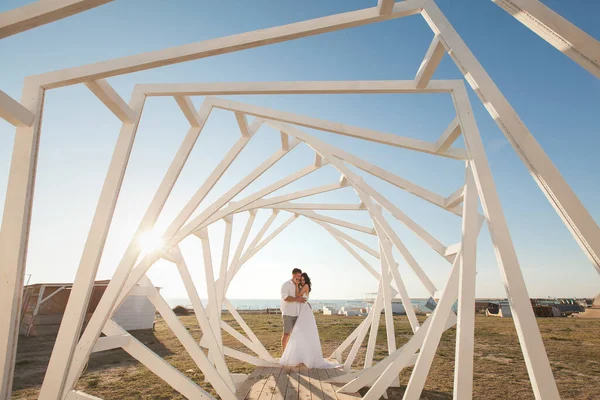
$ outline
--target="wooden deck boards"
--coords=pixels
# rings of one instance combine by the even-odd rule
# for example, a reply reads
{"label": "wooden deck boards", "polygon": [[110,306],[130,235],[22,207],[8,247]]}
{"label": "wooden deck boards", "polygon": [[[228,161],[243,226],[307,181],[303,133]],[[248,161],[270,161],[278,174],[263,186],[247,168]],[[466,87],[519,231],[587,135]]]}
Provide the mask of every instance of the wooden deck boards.
{"label": "wooden deck boards", "polygon": [[311,369],[301,366],[292,368],[286,367],[257,367],[240,388],[237,394],[238,400],[358,400],[362,397],[358,393],[350,394],[335,393],[340,386],[324,382],[329,379],[342,374],[341,369]]}

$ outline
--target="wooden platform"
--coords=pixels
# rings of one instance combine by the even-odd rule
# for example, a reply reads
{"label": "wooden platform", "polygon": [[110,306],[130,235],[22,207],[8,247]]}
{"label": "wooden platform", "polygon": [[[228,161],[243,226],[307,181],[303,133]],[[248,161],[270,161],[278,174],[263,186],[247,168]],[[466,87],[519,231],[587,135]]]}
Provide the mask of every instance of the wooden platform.
{"label": "wooden platform", "polygon": [[285,400],[357,400],[362,397],[357,393],[353,394],[335,393],[339,387],[323,382],[344,373],[341,369],[310,369],[302,367],[257,367],[239,389],[237,394],[239,400]]}

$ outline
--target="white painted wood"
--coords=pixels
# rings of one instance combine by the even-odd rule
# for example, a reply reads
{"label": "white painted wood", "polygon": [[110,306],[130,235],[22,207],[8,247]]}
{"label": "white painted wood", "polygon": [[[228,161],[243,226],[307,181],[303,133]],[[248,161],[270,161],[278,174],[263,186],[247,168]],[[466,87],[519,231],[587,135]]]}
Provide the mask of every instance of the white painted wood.
{"label": "white painted wood", "polygon": [[[200,224],[200,229],[210,225],[219,219],[231,214],[251,209],[248,206],[260,200],[265,196],[274,192],[319,169],[319,167],[314,167],[312,164],[306,167],[281,179],[250,195],[236,202],[230,202],[228,206],[223,208],[216,212],[209,218]],[[259,173],[262,174],[265,166],[261,166],[254,171],[253,174]],[[299,143],[297,141],[289,148],[292,149]],[[272,166],[274,161],[269,161]],[[280,158],[284,155],[277,155]]]}
{"label": "white painted wood", "polygon": [[[215,351],[213,355],[214,367],[198,344],[161,295],[156,288],[153,295],[147,297],[154,305],[166,323],[181,343],[187,352],[206,377],[205,378],[214,388],[221,398],[235,398],[235,386],[231,377],[226,363],[218,348]],[[152,283],[145,275],[140,282],[147,287],[153,287]]]}
{"label": "white painted wood", "polygon": [[[431,324],[428,328],[422,344],[414,367],[405,392],[403,398],[404,400],[415,399],[420,399],[423,388],[442,335],[445,329],[445,322],[450,309],[458,297],[458,287],[460,276],[460,263],[462,259],[462,252],[456,258],[452,268],[451,276],[443,295],[438,304],[431,317]],[[449,292],[449,296],[444,296],[447,290]],[[380,382],[378,380],[373,388]],[[388,369],[393,368],[391,365]]]}
{"label": "white painted wood", "polygon": [[443,45],[440,41],[440,36],[435,35],[418,70],[415,77],[415,83],[418,88],[423,88],[428,85],[441,61],[445,53],[445,49]]}
{"label": "white painted wood", "polygon": [[67,395],[66,400],[102,400],[101,398],[84,393],[84,392],[72,390]]}
{"label": "white painted wood", "polygon": [[289,136],[282,132],[280,132],[281,144],[282,151],[283,150],[289,150]]}
{"label": "white painted wood", "polygon": [[231,240],[233,225],[233,221],[231,217],[228,217],[224,219],[226,225],[225,228],[224,242],[222,251],[220,271],[218,280],[216,284],[216,301],[218,313],[220,318],[222,309],[222,305],[227,277],[229,261],[229,256],[231,244]]}
{"label": "white painted wood", "polygon": [[379,12],[380,15],[385,15],[391,13],[393,9],[395,2],[395,0],[378,0],[378,5],[377,5]]}
{"label": "white painted wood", "polygon": [[466,159],[466,153],[463,149],[455,148],[451,148],[442,153],[438,153],[436,144],[416,139],[408,138],[393,134],[362,128],[347,125],[281,111],[272,110],[262,107],[250,105],[223,99],[212,98],[213,105],[217,108],[233,111],[240,111],[246,114],[260,118],[289,123],[305,127],[324,131],[394,146],[440,156],[462,160]]}
{"label": "white painted wood", "polygon": [[[267,123],[277,128],[306,143],[330,162],[338,171],[344,175],[351,181],[354,188],[364,204],[363,207],[366,207],[371,215],[378,214],[378,220],[386,234],[392,241],[401,253],[403,257],[419,277],[423,284],[432,294],[436,291],[435,287],[431,281],[423,271],[399,238],[382,216],[380,211],[374,208],[370,199],[363,191],[365,191],[371,195],[376,195],[376,191],[365,183],[364,179],[360,178],[338,159],[331,154],[328,150],[327,144],[309,135],[294,127],[276,122],[268,121]],[[291,206],[286,208],[294,209]]]}
{"label": "white painted wood", "polygon": [[0,399],[10,398],[21,313],[27,247],[28,243],[36,168],[38,154],[44,93],[42,89],[26,82],[23,89],[21,104],[35,115],[33,123],[29,126],[18,126],[16,130],[6,192],[0,237]]}
{"label": "white painted wood", "polygon": [[235,266],[236,266],[240,259],[251,229],[255,220],[256,216],[256,211],[249,211],[249,216],[243,232],[235,252],[228,269],[226,277],[226,281],[224,285],[224,289],[222,293],[222,302],[224,300],[229,284],[233,278]]}
{"label": "white painted wood", "polygon": [[348,244],[345,240],[338,236],[335,232],[329,230],[325,230],[349,252],[354,258],[358,260],[360,264],[364,266],[367,271],[377,280],[381,279],[380,278],[380,274],[375,271],[376,270],[350,246]]}
{"label": "white painted wood", "polygon": [[453,120],[442,134],[438,140],[435,142],[438,147],[438,151],[443,152],[450,148],[453,143],[459,138],[462,133],[462,128],[459,123],[458,117],[453,119]]}
{"label": "white painted wood", "polygon": [[261,199],[253,202],[249,205],[238,210],[238,212],[242,212],[248,210],[262,208],[272,205],[290,201],[298,199],[339,189],[341,188],[339,184],[331,184],[320,186],[315,188],[307,189],[287,194],[274,197]]}
{"label": "white painted wood", "polygon": [[294,221],[298,218],[298,214],[294,214],[285,221],[268,236],[254,247],[251,252],[244,258],[244,262],[248,261],[277,236]]}
{"label": "white painted wood", "polygon": [[[135,276],[135,280],[131,279],[130,272],[141,251],[140,247],[136,241],[138,235],[151,229],[158,217],[203,127],[198,128],[190,128],[178,150],[137,229],[133,239],[128,246],[107,288],[78,343],[74,353],[64,391],[70,391],[82,372],[91,350],[107,320],[145,273],[152,263],[148,262],[152,259],[156,260],[158,256],[154,254],[146,256],[143,261],[148,264],[141,274]],[[199,113],[206,122],[212,108],[209,102],[204,102]],[[84,283],[89,285],[89,281]]]}
{"label": "white painted wood", "polygon": [[[182,210],[165,231],[164,237],[170,237],[176,233],[185,223],[216,184],[229,167],[249,142],[250,138],[242,137],[231,148],[221,161],[215,168]],[[250,128],[250,136],[253,136],[255,132],[262,126],[262,121],[254,121]]]}
{"label": "white painted wood", "polygon": [[392,12],[385,15],[379,15],[377,7],[333,15],[299,22],[286,25],[253,31],[155,51],[120,58],[108,61],[42,74],[34,78],[46,89],[61,87],[74,84],[173,64],[237,51],[315,35],[397,18],[418,14],[422,11],[423,0],[407,0],[394,5]]}
{"label": "white painted wood", "polygon": [[374,228],[368,227],[358,224],[353,223],[343,220],[331,217],[313,212],[307,213],[304,211],[297,211],[297,214],[309,216],[314,219],[326,222],[343,227],[372,235],[376,235],[375,234]]}
{"label": "white painted wood", "polygon": [[[278,150],[270,157],[246,176],[239,182],[208,207],[199,215],[183,226],[171,240],[171,242],[177,243],[194,232],[205,227],[209,224],[226,216],[231,213],[227,208],[219,212],[220,209],[265,172],[288,153],[288,151]],[[289,146],[292,150],[297,144],[297,142]],[[239,205],[240,209],[245,204]]]}
{"label": "white painted wood", "polygon": [[513,318],[525,360],[533,390],[537,399],[554,398],[559,398],[558,392],[539,329],[537,325],[517,256],[504,215],[491,171],[487,159],[484,147],[470,105],[465,85],[454,90],[453,98],[463,129],[463,136],[472,161],[471,166],[477,185],[480,200],[488,223],[488,227],[495,249],[496,256],[502,275]]}
{"label": "white painted wood", "polygon": [[276,95],[327,94],[372,94],[376,93],[397,94],[422,93],[450,93],[454,85],[454,80],[431,80],[426,88],[417,88],[415,81],[411,80],[375,80],[333,81],[300,81],[252,82],[204,82],[139,84],[134,87],[148,96],[216,96],[239,95]]}
{"label": "white painted wood", "polygon": [[308,211],[304,213],[305,217],[309,218],[329,231],[336,234],[339,237],[349,242],[378,259],[380,258],[380,253],[351,236],[342,231],[335,228],[329,224],[321,221],[317,219],[313,219]]}
{"label": "white painted wood", "polygon": [[595,76],[600,79],[600,42],[589,35],[539,1],[535,0],[492,0],[498,5],[539,36]]}
{"label": "white painted wood", "polygon": [[454,244],[447,247],[445,251],[445,256],[450,256],[454,255],[458,253],[462,247],[462,242],[461,242]]}
{"label": "white painted wood", "polygon": [[392,354],[396,350],[395,333],[391,302],[393,298],[391,292],[391,285],[390,270],[381,242],[386,239],[380,238],[380,252],[382,255],[381,260],[381,277],[383,297],[383,304],[385,320],[388,354]]}
{"label": "white painted wood", "polygon": [[[184,258],[178,246],[176,246],[170,251],[177,260],[176,266],[184,284],[185,289],[194,309],[194,314],[203,333],[203,340],[207,340],[209,348],[218,348],[219,344],[204,307],[201,301]],[[214,358],[216,369],[225,377],[229,375],[229,372],[226,364],[222,356]],[[229,381],[227,384],[230,385]]]}
{"label": "white painted wood", "polygon": [[247,363],[257,366],[276,367],[281,367],[278,363],[272,361],[268,361],[261,359],[240,351],[236,350],[226,346],[224,346],[223,350],[225,355]]}
{"label": "white painted wood", "polygon": [[[364,367],[365,369],[371,367],[373,363],[374,352],[379,329],[379,325],[381,316],[381,311],[383,307],[383,303],[382,288],[380,284],[378,295],[372,307],[373,311],[372,319],[370,323],[370,330],[366,353],[365,358]],[[348,383],[348,381],[344,383]]]}
{"label": "white painted wood", "polygon": [[258,355],[260,355],[260,349],[256,347],[254,343],[224,321],[220,321],[221,328],[237,340],[248,348],[253,351]]}
{"label": "white painted wood", "polygon": [[128,345],[131,335],[127,334],[123,334],[121,335],[106,336],[98,339],[92,350],[92,353],[110,350],[118,348],[126,347]]}
{"label": "white painted wood", "polygon": [[[207,229],[204,229],[199,236],[201,239],[204,264],[205,277],[209,303],[207,307],[208,311],[208,315],[211,327],[216,340],[216,346],[210,348],[209,357],[212,361],[223,356],[222,347],[223,347],[221,333],[220,322],[220,313],[217,306],[219,303],[217,299],[217,295],[214,275],[212,258],[209,235]],[[232,388],[234,388],[232,381]]]}
{"label": "white painted wood", "polygon": [[[569,230],[595,268],[600,274],[600,228],[539,144],[481,65],[433,1],[427,0],[422,15],[435,33],[440,34],[446,48],[452,50],[449,54],[452,58],[499,127],[507,138]],[[458,91],[465,85],[457,85]]]}
{"label": "white painted wood", "polygon": [[388,269],[396,284],[399,293],[408,319],[413,333],[417,331],[419,327],[419,323],[417,319],[408,293],[398,270],[398,266],[393,257],[391,244],[381,225],[377,219],[375,222],[378,233],[378,237],[380,238],[380,246],[383,250],[382,254]]}
{"label": "white painted wood", "polygon": [[[374,320],[377,313],[381,314],[381,308],[378,308],[374,305],[368,314],[365,318],[367,321],[361,327],[355,339],[352,347],[344,363],[343,368],[345,372],[350,372],[353,363],[355,359],[369,329],[373,320]],[[380,303],[383,296],[382,291],[382,282],[380,279],[379,290],[374,304]]]}
{"label": "white painted wood", "polygon": [[[165,360],[149,349],[135,338],[131,337],[130,341],[123,349],[134,358],[138,360],[152,372],[158,376],[177,391],[189,399],[211,400],[215,400],[215,398],[179,371],[166,362]],[[103,329],[103,332],[108,335],[119,335],[128,333],[111,320],[108,320],[106,325]],[[235,399],[235,394],[233,398],[228,394],[226,394],[228,399]]]}
{"label": "white painted wood", "polygon": [[317,166],[321,166],[323,162],[323,158],[317,153],[315,153],[315,158],[314,165]]}
{"label": "white painted wood", "polygon": [[123,123],[107,173],[77,271],[54,347],[45,376],[40,392],[40,397],[45,398],[59,397],[63,393],[70,391],[72,387],[64,387],[71,362],[87,311],[89,300],[92,293],[97,272],[114,213],[138,127],[139,122],[145,101],[145,96],[139,93],[133,93],[130,102],[130,107],[135,115],[133,124]]}
{"label": "white painted wood", "polygon": [[[435,353],[437,346],[433,347],[425,345],[427,341],[434,342],[435,338],[440,336],[444,329],[448,324],[448,318],[451,313],[451,308],[457,298],[459,270],[455,261],[447,284],[436,308],[431,316],[407,343],[393,355],[387,357],[391,360],[382,373],[377,369],[377,365],[371,369],[378,373],[376,381],[363,398],[369,400],[379,399],[393,380],[396,379],[401,370],[406,367],[416,351],[420,349],[409,383],[409,387],[413,379],[425,380],[427,375],[421,376],[417,376],[415,370],[420,366],[419,370],[422,370],[431,355],[431,359]],[[370,380],[359,377],[342,388],[346,390],[349,390]],[[415,397],[407,397],[405,392],[404,398],[406,399]],[[373,377],[372,373],[369,378]],[[412,387],[416,387],[414,383]],[[356,390],[360,389],[361,385]]]}
{"label": "white painted wood", "polygon": [[357,211],[363,209],[360,204],[338,204],[316,203],[298,203],[287,202],[283,203],[277,204],[264,208],[279,209],[288,209],[293,211],[300,210],[348,210],[352,211],[353,210]]}
{"label": "white painted wood", "polygon": [[232,274],[232,280],[239,270],[248,259],[259,243],[262,238],[266,232],[270,227],[276,218],[279,212],[278,210],[273,210],[271,214],[254,238],[250,243],[238,262],[234,267]]}
{"label": "white painted wood", "polygon": [[124,123],[134,124],[138,118],[136,113],[111,86],[105,79],[99,79],[101,80],[86,82],[85,84],[96,97],[118,118]]}
{"label": "white painted wood", "polygon": [[453,208],[457,206],[463,202],[463,200],[465,187],[464,185],[458,189],[448,197],[446,198],[445,202],[446,208]]}
{"label": "white painted wood", "polygon": [[462,241],[463,245],[461,254],[459,280],[458,299],[458,319],[457,324],[453,398],[457,400],[467,398],[472,398],[473,386],[474,329],[475,323],[475,297],[476,275],[476,246],[479,229],[477,216],[479,203],[475,181],[470,166],[467,166],[466,175],[465,194],[463,208]]}
{"label": "white painted wood", "polygon": [[[250,135],[250,131],[248,121],[245,115],[241,113],[237,112],[235,112],[235,114],[236,120],[240,129],[241,135],[244,137],[249,137]],[[282,149],[285,150],[287,149]]]}
{"label": "white painted wood", "polygon": [[0,13],[0,39],[52,22],[56,21],[107,3],[113,0],[45,0],[43,1],[36,1],[18,8]]}
{"label": "white painted wood", "polygon": [[34,114],[29,110],[4,92],[0,90],[0,117],[16,127],[22,127],[31,126],[34,120]]}
{"label": "white painted wood", "polygon": [[188,96],[173,96],[176,102],[182,111],[184,115],[192,127],[199,127],[203,124],[201,116],[198,114],[192,101]]}
{"label": "white painted wood", "polygon": [[342,353],[351,345],[356,338],[362,329],[364,325],[368,324],[368,318],[365,318],[355,329],[344,341],[340,346],[337,347],[329,357],[331,359],[335,359],[341,363],[342,359]]}
{"label": "white painted wood", "polygon": [[261,358],[265,360],[274,362],[275,360],[268,352],[264,347],[258,338],[243,319],[229,300],[225,298],[224,304],[227,308],[236,321],[244,331],[250,340],[254,343],[256,350],[258,350],[257,354],[259,354]]}

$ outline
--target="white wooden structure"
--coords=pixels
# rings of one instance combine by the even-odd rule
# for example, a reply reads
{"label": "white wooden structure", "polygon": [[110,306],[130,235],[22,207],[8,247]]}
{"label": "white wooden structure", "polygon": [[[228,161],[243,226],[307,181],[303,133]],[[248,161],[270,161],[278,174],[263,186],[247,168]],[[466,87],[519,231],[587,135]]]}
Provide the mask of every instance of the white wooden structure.
{"label": "white wooden structure", "polygon": [[[45,91],[84,83],[123,123],[87,239],[71,295],[40,394],[41,399],[87,399],[94,397],[72,390],[92,352],[121,347],[189,399],[213,397],[127,333],[110,317],[137,283],[146,288],[151,301],[222,399],[235,400],[237,378],[228,371],[224,354],[261,367],[274,365],[274,360],[226,298],[227,288],[245,262],[300,216],[327,230],[379,283],[379,293],[372,312],[332,355],[343,363],[348,374],[334,378],[346,384],[339,390],[350,393],[369,385],[368,400],[379,399],[405,366],[415,365],[404,398],[419,399],[442,332],[457,323],[454,399],[472,398],[473,347],[476,239],[483,219],[476,210],[482,204],[536,399],[558,399],[559,395],[533,311],[463,80],[436,81],[431,79],[445,52],[449,55],[474,90],[595,267],[600,273],[600,229],[566,181],[433,0],[379,0],[375,7],[190,44],[29,77],[25,81],[20,103],[0,91],[0,117],[17,126],[0,239],[0,399],[10,398],[19,315]],[[418,71],[405,81],[348,81],[154,84],[135,86],[129,101],[121,98],[104,78],[216,55],[419,14],[433,30],[433,40]],[[165,247],[136,261],[140,252],[134,236],[83,335],[79,333],[145,101],[148,96],[173,96],[191,126],[138,228],[137,235],[152,229],[212,109],[217,108],[235,113],[242,136],[197,191],[163,235]],[[213,96],[239,94],[441,93],[451,95],[457,116],[434,143],[221,99]],[[318,139],[301,129],[307,127],[445,157],[465,162],[465,185],[447,199]],[[437,289],[387,222],[383,209],[418,235],[451,264],[450,276],[434,312],[421,326],[410,309],[406,311],[415,336],[396,350],[390,301],[397,294],[405,304],[411,304],[391,249],[395,247],[433,297]],[[494,0],[529,27],[596,76],[600,78],[600,44],[536,0]],[[462,218],[462,242],[448,246],[440,242],[352,171],[355,166]],[[259,128],[265,124],[280,131],[281,148],[195,218],[190,217]],[[146,270],[161,257],[174,263],[182,277],[210,352],[208,358],[147,279]],[[45,0],[0,15],[0,38],[103,4],[108,0]],[[237,202],[229,201],[299,144],[309,146],[316,154],[315,163]],[[210,305],[205,309],[201,303],[177,243],[190,235],[196,235],[202,243]],[[328,164],[343,176],[339,183],[266,199],[269,194]],[[332,204],[303,204],[292,200],[346,186],[353,187],[359,200],[355,206]],[[213,270],[207,227],[214,223],[225,223],[224,254],[218,276]],[[369,213],[374,226],[366,227],[321,215],[314,210],[348,209]],[[382,308],[385,312],[389,357],[373,365],[375,331]],[[249,218],[232,260],[228,260],[234,214],[248,212]],[[370,248],[333,227],[339,225],[378,237],[378,249]],[[273,215],[246,247],[257,209],[273,209]],[[251,356],[222,345],[221,329],[231,334],[256,354]],[[220,320],[221,305],[225,305],[244,329],[245,337]],[[368,332],[367,355],[363,370],[351,372],[350,367]],[[290,218],[270,235],[263,238],[278,212],[290,212]],[[381,260],[379,272],[353,249],[354,245]],[[208,96],[198,111],[194,108],[189,96]],[[451,146],[462,134],[467,150]],[[343,361],[341,353],[352,345],[349,356]],[[458,298],[458,316],[450,310]],[[258,117],[249,125],[247,116]]]}

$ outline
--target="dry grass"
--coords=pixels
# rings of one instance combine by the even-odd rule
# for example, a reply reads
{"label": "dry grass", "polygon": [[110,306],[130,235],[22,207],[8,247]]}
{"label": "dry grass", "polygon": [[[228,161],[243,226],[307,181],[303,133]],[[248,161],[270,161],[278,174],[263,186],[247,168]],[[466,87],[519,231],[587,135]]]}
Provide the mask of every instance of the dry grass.
{"label": "dry grass", "polygon": [[[567,318],[551,318],[538,320],[562,399],[600,399],[600,320],[578,320]],[[474,395],[475,399],[534,399],[512,320],[479,316],[476,321]],[[179,399],[184,398],[122,350],[114,350],[92,355],[86,371],[75,388],[105,399]],[[13,394],[14,399],[32,399],[37,397],[54,340],[50,337],[20,338]],[[203,381],[203,376],[163,321],[158,320],[155,331],[135,334],[138,339],[195,382],[214,394],[209,384]],[[443,336],[427,381],[423,399],[448,399],[452,398],[455,329],[450,329]],[[361,321],[360,317],[318,316],[317,321],[319,326],[324,355],[328,356]],[[280,356],[281,317],[277,315],[247,313],[243,317],[273,356]],[[402,345],[410,336],[410,327],[405,317],[395,317],[397,346]],[[375,356],[376,361],[388,355],[382,317]],[[200,340],[201,333],[193,315],[180,318],[195,339]],[[250,373],[254,367],[229,358],[228,363],[232,372]],[[240,350],[244,347],[227,334],[223,333],[226,345]],[[390,399],[402,398],[402,387],[390,390]],[[401,385],[406,385],[410,375],[410,368],[400,374]],[[359,353],[354,367],[358,368],[364,360],[364,347]],[[223,318],[237,329],[239,325],[226,313]]]}

